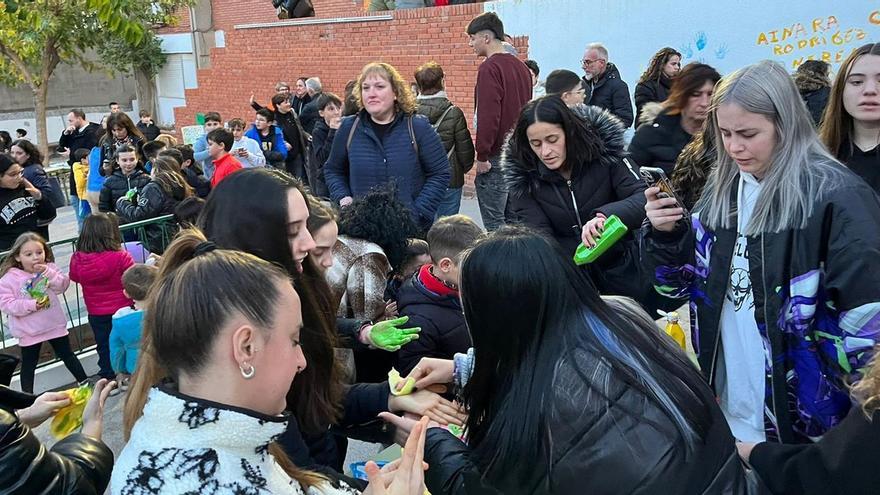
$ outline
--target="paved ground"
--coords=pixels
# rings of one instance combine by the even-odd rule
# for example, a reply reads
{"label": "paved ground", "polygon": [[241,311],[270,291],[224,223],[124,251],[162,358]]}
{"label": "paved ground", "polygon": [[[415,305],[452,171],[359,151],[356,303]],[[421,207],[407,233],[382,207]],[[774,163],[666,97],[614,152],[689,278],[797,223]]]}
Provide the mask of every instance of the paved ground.
{"label": "paved ground", "polygon": [[[109,398],[105,408],[104,440],[117,455],[124,446],[122,431],[122,412],[124,394]],[[77,232],[76,223],[72,208],[68,207],[58,210],[59,216],[50,226],[50,237],[54,240],[70,238],[75,236]],[[381,450],[381,445],[352,441],[349,445],[346,466],[352,462],[366,460]],[[477,223],[482,226],[478,205],[475,199],[462,201],[461,213],[470,216]],[[48,422],[36,430],[38,437],[44,442],[50,445],[55,442],[49,433]],[[67,267],[67,261],[59,261],[59,265]]]}

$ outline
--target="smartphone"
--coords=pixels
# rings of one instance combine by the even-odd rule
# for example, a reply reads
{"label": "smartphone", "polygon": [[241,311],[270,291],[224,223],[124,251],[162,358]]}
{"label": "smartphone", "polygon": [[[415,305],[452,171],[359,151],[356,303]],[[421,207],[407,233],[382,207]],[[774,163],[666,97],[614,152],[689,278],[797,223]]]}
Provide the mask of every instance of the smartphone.
{"label": "smartphone", "polygon": [[676,194],[670,180],[668,178],[662,169],[653,167],[640,167],[640,173],[648,187],[657,187],[661,190],[658,194],[658,198],[671,198],[675,199],[678,207],[684,208],[683,204]]}

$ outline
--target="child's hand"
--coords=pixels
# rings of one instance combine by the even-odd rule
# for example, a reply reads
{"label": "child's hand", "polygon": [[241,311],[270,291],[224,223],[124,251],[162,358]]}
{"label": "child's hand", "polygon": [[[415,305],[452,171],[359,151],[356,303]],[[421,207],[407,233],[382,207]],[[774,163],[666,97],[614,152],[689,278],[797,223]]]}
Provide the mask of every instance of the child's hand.
{"label": "child's hand", "polygon": [[33,266],[35,273],[44,273],[48,270],[48,265],[44,263],[37,263]]}
{"label": "child's hand", "polygon": [[50,305],[50,301],[48,295],[44,295],[37,300],[37,309],[40,310],[48,308]]}

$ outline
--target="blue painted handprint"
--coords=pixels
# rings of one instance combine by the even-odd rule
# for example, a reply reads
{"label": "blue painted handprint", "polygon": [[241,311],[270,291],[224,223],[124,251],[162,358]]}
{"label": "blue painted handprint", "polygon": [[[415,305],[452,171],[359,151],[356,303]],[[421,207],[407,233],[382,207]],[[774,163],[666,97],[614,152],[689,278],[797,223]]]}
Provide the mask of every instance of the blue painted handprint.
{"label": "blue painted handprint", "polygon": [[708,37],[705,32],[701,31],[696,34],[695,43],[697,50],[702,51],[706,46],[708,42]]}

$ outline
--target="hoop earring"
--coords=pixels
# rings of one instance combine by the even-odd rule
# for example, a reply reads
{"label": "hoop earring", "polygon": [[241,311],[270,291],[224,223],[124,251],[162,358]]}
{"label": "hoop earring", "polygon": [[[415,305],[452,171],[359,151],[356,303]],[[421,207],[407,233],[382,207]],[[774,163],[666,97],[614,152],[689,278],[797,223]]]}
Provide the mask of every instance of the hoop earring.
{"label": "hoop earring", "polygon": [[240,365],[240,371],[243,378],[248,379],[252,379],[255,374],[255,367],[252,365],[247,365],[249,366],[249,370],[245,371],[244,365]]}

